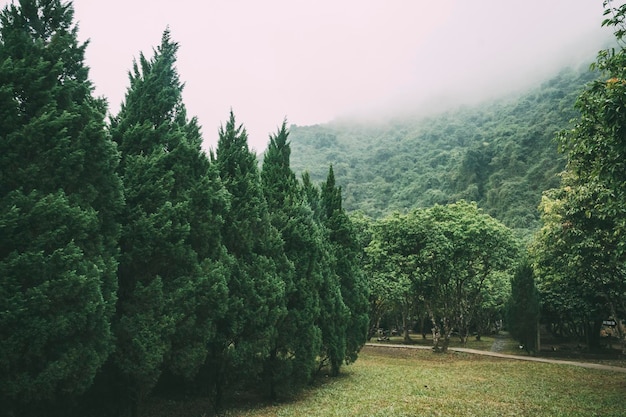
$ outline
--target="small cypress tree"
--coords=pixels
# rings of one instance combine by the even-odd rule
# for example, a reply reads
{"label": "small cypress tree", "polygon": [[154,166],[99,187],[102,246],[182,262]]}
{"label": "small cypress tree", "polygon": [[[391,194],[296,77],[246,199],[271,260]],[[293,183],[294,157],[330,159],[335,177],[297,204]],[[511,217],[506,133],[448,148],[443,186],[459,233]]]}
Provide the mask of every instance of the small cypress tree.
{"label": "small cypress tree", "polygon": [[119,156],[105,129],[106,102],[93,97],[93,90],[84,61],[86,44],[79,44],[71,4],[55,0],[23,0],[5,7],[0,14],[0,277],[0,383],[0,399],[3,414],[24,416],[52,412],[54,402],[65,405],[91,385],[95,374],[114,348],[110,324],[115,305],[117,285],[116,279],[119,227],[116,217],[123,203],[121,183],[115,171]]}
{"label": "small cypress tree", "polygon": [[511,279],[511,294],[507,310],[508,326],[510,333],[524,348],[527,352],[537,352],[538,346],[538,330],[540,311],[540,306],[538,293],[535,283],[534,273],[532,266],[528,260],[524,258],[517,267],[514,274]]}

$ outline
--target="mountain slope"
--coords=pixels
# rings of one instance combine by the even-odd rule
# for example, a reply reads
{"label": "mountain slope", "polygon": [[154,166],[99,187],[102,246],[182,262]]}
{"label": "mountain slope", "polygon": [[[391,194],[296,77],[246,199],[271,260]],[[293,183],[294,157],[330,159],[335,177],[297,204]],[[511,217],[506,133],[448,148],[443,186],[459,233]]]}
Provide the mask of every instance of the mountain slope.
{"label": "mountain slope", "polygon": [[430,117],[390,121],[384,124],[333,123],[304,127],[292,126],[290,136],[292,143],[292,166],[295,172],[308,171],[315,182],[324,180],[329,164],[333,165],[337,183],[342,186],[346,210],[360,210],[373,217],[378,217],[394,210],[400,211],[463,199],[475,201],[490,214],[514,228],[531,231],[538,226],[538,207],[542,191],[559,185],[558,173],[564,168],[564,157],[557,152],[555,133],[570,126],[570,120],[577,116],[573,104],[585,85],[597,76],[585,67],[576,70],[568,68],[528,93],[475,106],[461,108]]}

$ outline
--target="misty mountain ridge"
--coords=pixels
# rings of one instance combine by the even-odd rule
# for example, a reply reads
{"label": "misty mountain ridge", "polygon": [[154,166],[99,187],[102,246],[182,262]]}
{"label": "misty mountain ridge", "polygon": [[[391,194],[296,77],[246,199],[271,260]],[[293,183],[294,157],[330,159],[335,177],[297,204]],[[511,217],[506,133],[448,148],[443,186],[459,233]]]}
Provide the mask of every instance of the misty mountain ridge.
{"label": "misty mountain ridge", "polygon": [[587,83],[599,76],[589,70],[589,64],[574,68],[568,67],[528,91],[472,105],[463,105],[436,114],[417,111],[412,115],[366,122],[346,119],[313,126],[292,126],[290,137],[292,150],[291,165],[296,173],[307,171],[315,183],[326,179],[328,168],[332,163],[337,183],[342,187],[345,208],[350,211],[361,211],[375,219],[391,212],[448,203],[463,199],[476,202],[490,214],[521,233],[535,231],[539,224],[538,206],[543,191],[559,185],[559,173],[565,168],[565,157],[557,152],[556,133],[572,126],[571,121],[579,114],[573,105]]}

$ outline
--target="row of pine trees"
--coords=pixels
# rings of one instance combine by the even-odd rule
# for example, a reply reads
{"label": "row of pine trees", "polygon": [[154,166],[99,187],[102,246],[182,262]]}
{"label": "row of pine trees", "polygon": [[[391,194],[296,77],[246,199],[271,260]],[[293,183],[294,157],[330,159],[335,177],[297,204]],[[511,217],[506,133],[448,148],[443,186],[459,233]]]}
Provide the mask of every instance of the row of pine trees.
{"label": "row of pine trees", "polygon": [[352,224],[341,206],[341,192],[330,169],[327,181],[317,187],[305,174],[300,181],[290,167],[290,149],[286,122],[272,135],[260,169],[257,157],[248,147],[246,132],[232,114],[219,131],[219,145],[208,155],[203,152],[201,129],[196,119],[188,117],[181,96],[183,86],[175,66],[178,46],[166,30],[152,57],[140,55],[129,73],[130,84],[119,113],[107,120],[107,102],[94,96],[84,59],[86,44],[78,43],[72,4],[58,0],[19,0],[6,7],[0,15],[0,388],[1,414],[9,416],[82,415],[140,415],[142,405],[155,390],[209,396],[218,409],[236,389],[253,390],[274,398],[309,382],[320,368],[337,375],[343,363],[354,361],[365,340],[368,326],[368,292],[360,268],[359,249]]}

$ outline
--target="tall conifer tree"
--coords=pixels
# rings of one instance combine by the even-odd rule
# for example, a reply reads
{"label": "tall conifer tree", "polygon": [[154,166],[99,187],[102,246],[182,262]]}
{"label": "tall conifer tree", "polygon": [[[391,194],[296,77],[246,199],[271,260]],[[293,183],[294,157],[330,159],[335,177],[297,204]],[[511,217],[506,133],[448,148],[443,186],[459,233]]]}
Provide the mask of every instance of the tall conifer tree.
{"label": "tall conifer tree", "polygon": [[121,183],[114,171],[119,159],[114,143],[107,136],[105,128],[106,102],[93,97],[93,90],[84,61],[85,44],[79,44],[71,4],[57,0],[21,0],[6,7],[0,14],[0,281],[0,399],[3,413],[10,415],[38,414],[54,400],[61,402],[84,391],[91,385],[94,375],[114,348],[109,322],[114,311],[116,295],[117,243],[120,228],[115,218],[123,202]]}
{"label": "tall conifer tree", "polygon": [[319,226],[322,235],[321,244],[323,257],[320,266],[322,270],[322,276],[321,289],[319,293],[320,301],[320,314],[317,323],[321,330],[322,342],[319,353],[320,369],[325,366],[330,365],[332,374],[337,375],[346,353],[346,328],[349,311],[343,301],[338,277],[335,270],[335,259],[332,245],[329,238],[329,232],[324,223],[326,218],[319,188],[311,182],[309,174],[305,172],[302,176],[302,189],[309,206],[313,208],[316,222]]}
{"label": "tall conifer tree", "polygon": [[221,212],[225,210],[227,195],[218,179],[217,173],[201,149],[202,141],[196,119],[188,120],[182,98],[182,86],[175,66],[178,44],[172,41],[167,29],[152,59],[141,54],[130,75],[130,85],[120,112],[111,122],[111,133],[122,153],[121,171],[127,198],[120,243],[122,252],[119,271],[120,291],[115,327],[118,344],[113,366],[128,384],[124,388],[130,394],[132,405],[138,407],[165,369],[189,379],[195,375],[205,360],[209,341],[214,335],[216,319],[224,313],[226,288],[224,274],[220,262],[224,252],[220,237]]}
{"label": "tall conifer tree", "polygon": [[335,352],[336,357],[331,356],[331,363],[332,373],[337,374],[342,362],[350,363],[355,361],[359,351],[366,341],[369,321],[369,297],[367,283],[361,269],[360,260],[360,248],[351,221],[343,209],[342,204],[341,188],[336,186],[332,165],[327,176],[327,181],[323,184],[321,194],[321,207],[323,214],[323,221],[329,233],[329,239],[334,257],[334,270],[339,280],[342,300],[347,309],[347,314],[345,328],[345,346],[338,347]]}
{"label": "tall conifer tree", "polygon": [[225,214],[222,234],[224,243],[233,259],[228,282],[228,311],[224,319],[219,323],[217,336],[211,343],[211,356],[206,368],[211,374],[216,409],[221,405],[224,387],[235,378],[251,381],[258,377],[276,336],[276,323],[285,315],[284,296],[284,284],[279,276],[279,269],[285,268],[286,262],[279,233],[271,224],[267,205],[262,188],[256,155],[248,149],[247,134],[243,126],[237,126],[232,111],[225,127],[220,128],[218,144],[214,158],[224,185],[231,195],[230,210]]}
{"label": "tall conifer tree", "polygon": [[285,121],[278,132],[270,137],[270,142],[264,158],[262,174],[263,187],[271,214],[272,223],[280,232],[285,245],[285,252],[295,269],[282,271],[281,277],[285,284],[285,294],[287,314],[277,325],[277,338],[270,354],[270,359],[267,363],[267,371],[271,395],[275,397],[274,387],[280,382],[285,386],[296,386],[309,381],[317,365],[317,359],[321,346],[321,330],[319,326],[320,308],[320,298],[319,294],[323,280],[324,266],[328,264],[328,254],[325,250],[324,239],[321,227],[316,221],[303,190],[290,167],[290,148],[286,123]]}

